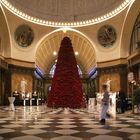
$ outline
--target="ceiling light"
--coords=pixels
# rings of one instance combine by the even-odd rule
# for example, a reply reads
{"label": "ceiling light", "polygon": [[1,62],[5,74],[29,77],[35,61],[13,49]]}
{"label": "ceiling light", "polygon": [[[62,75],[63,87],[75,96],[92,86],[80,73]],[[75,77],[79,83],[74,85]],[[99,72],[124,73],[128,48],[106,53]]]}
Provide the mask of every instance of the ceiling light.
{"label": "ceiling light", "polygon": [[57,54],[55,50],[53,53],[53,55],[56,55]]}
{"label": "ceiling light", "polygon": [[68,31],[65,29],[63,29],[63,33],[66,33]]}
{"label": "ceiling light", "polygon": [[78,55],[79,54],[77,50],[75,53],[75,55]]}
{"label": "ceiling light", "polygon": [[[12,5],[7,1],[9,0],[0,0],[0,3],[4,6],[9,10],[18,16],[32,22],[43,25],[47,26],[60,27],[68,27],[66,26],[77,27],[91,25],[101,22],[102,22],[118,14],[127,7],[135,1],[136,0],[124,0],[121,5],[117,7],[112,11],[110,11],[110,12],[103,15],[89,20],[83,21],[79,21],[63,22],[57,22],[53,21],[43,20],[40,18],[38,18],[28,15],[27,14],[22,12],[23,11],[19,11],[19,9],[17,9]],[[28,17],[30,16],[30,18]]]}

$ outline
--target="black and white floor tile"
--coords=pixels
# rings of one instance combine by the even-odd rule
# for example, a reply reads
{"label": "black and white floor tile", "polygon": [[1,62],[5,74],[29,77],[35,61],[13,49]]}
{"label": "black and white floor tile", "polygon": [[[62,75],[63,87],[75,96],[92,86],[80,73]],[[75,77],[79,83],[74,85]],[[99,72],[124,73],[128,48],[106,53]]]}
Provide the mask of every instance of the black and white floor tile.
{"label": "black and white floor tile", "polygon": [[85,108],[84,110],[80,109],[70,109],[66,108],[52,109],[48,108],[45,106],[21,106],[19,107],[15,107],[15,111],[10,111],[8,107],[0,107],[0,140],[104,140],[102,139],[111,140],[140,140],[140,115],[135,115],[128,112],[124,114],[117,114],[117,119],[108,119],[106,125],[100,125],[99,120],[94,113],[89,113]]}

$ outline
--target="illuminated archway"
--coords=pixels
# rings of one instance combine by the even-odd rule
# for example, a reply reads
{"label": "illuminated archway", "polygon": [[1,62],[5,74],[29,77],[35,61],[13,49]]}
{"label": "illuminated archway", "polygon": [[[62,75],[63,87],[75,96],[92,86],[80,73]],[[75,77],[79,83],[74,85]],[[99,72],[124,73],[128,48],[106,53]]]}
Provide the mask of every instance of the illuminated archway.
{"label": "illuminated archway", "polygon": [[79,66],[80,64],[80,66],[85,74],[88,74],[92,69],[94,65],[95,67],[96,61],[96,56],[95,49],[93,45],[86,36],[79,32],[72,29],[66,28],[62,28],[64,29],[60,29],[51,33],[42,39],[37,46],[38,46],[36,53],[35,64],[41,69],[44,74],[49,74],[51,68],[57,58],[57,54],[60,46],[60,43],[63,37],[66,36],[67,36],[72,40],[73,48],[76,54],[76,59]]}

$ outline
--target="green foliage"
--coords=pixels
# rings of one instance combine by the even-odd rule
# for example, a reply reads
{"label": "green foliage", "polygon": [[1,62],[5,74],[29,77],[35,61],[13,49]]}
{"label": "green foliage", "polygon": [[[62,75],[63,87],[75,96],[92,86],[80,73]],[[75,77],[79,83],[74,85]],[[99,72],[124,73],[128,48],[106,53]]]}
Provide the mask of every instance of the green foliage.
{"label": "green foliage", "polygon": [[96,98],[96,93],[94,88],[90,88],[88,93],[88,97],[91,98]]}
{"label": "green foliage", "polygon": [[133,101],[134,105],[139,105],[140,103],[140,88],[138,88],[134,91],[133,96]]}

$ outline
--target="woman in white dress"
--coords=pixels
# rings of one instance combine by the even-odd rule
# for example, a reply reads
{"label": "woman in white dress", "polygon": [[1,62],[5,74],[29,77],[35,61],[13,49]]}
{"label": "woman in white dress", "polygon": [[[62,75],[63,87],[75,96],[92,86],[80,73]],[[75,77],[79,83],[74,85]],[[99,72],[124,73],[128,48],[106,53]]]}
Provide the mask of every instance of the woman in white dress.
{"label": "woman in white dress", "polygon": [[103,98],[101,102],[101,118],[100,122],[103,126],[105,124],[107,116],[107,112],[109,107],[109,93],[107,88],[109,87],[105,84],[103,85],[102,86],[103,94]]}

